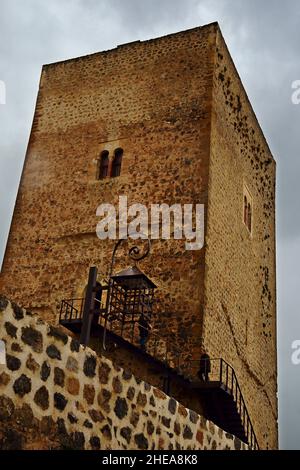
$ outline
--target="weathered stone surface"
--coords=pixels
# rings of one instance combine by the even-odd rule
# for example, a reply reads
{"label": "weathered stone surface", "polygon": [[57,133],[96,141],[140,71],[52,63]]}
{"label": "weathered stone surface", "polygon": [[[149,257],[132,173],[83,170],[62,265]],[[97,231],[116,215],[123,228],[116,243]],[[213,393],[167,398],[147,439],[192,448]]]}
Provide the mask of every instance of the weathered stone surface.
{"label": "weathered stone surface", "polygon": [[170,418],[168,418],[164,416],[162,416],[162,423],[166,428],[170,428],[170,420],[171,422]]}
{"label": "weathered stone surface", "polygon": [[7,334],[13,338],[17,338],[17,334],[18,328],[10,322],[5,322],[4,326],[6,330]]}
{"label": "weathered stone surface", "polygon": [[152,422],[151,421],[147,421],[147,433],[150,437],[154,432],[155,428]]}
{"label": "weathered stone surface", "polygon": [[0,373],[0,386],[4,387],[8,384],[10,380],[10,376],[5,372],[1,372],[3,373]]}
{"label": "weathered stone surface", "polygon": [[53,344],[52,344],[47,347],[46,352],[49,357],[53,359],[61,360],[61,354],[57,347]]}
{"label": "weathered stone surface", "polygon": [[177,403],[175,399],[174,398],[170,398],[168,405],[168,408],[169,412],[173,415],[176,413]]}
{"label": "weathered stone surface", "polygon": [[122,377],[125,381],[129,381],[132,377],[132,373],[130,371],[124,370],[122,376]]}
{"label": "weathered stone surface", "polygon": [[83,433],[81,432],[77,432],[77,431],[73,433],[72,432],[70,436],[72,441],[73,446],[72,446],[74,450],[80,450],[84,449],[85,438]]}
{"label": "weathered stone surface", "polygon": [[79,352],[80,348],[80,344],[79,341],[73,338],[72,339],[70,344],[70,348],[72,352]]}
{"label": "weathered stone surface", "polygon": [[5,310],[6,309],[8,305],[8,301],[4,296],[0,295],[0,310],[1,312]]}
{"label": "weathered stone surface", "polygon": [[20,320],[24,318],[24,314],[23,309],[16,304],[17,303],[11,302],[12,307],[13,309],[13,313],[16,320]]}
{"label": "weathered stone surface", "polygon": [[186,416],[187,418],[188,414],[187,409],[180,404],[178,406],[178,413],[185,418]]}
{"label": "weathered stone surface", "polygon": [[114,377],[112,382],[113,390],[114,392],[118,394],[122,392],[123,387],[119,377],[117,376],[115,377]]}
{"label": "weathered stone surface", "polygon": [[35,425],[35,420],[33,412],[30,406],[26,403],[24,403],[20,408],[16,408],[15,411],[14,416],[13,418],[15,422],[21,426],[26,429],[33,428]]}
{"label": "weathered stone surface", "polygon": [[65,408],[67,404],[68,400],[60,393],[57,393],[57,391],[54,395],[54,405],[58,410],[63,411]]}
{"label": "weathered stone surface", "polygon": [[234,446],[235,450],[241,450],[241,441],[237,438],[235,436],[234,441]]}
{"label": "weathered stone surface", "polygon": [[203,432],[200,430],[198,430],[196,434],[196,439],[200,444],[202,448],[203,445]]}
{"label": "weathered stone surface", "polygon": [[61,342],[65,345],[67,344],[68,340],[68,336],[60,329],[56,327],[50,325],[49,327],[48,336],[53,337],[57,340]]}
{"label": "weathered stone surface", "polygon": [[128,406],[126,400],[123,398],[117,397],[114,409],[114,411],[116,415],[119,419],[122,419],[127,415],[128,411]]}
{"label": "weathered stone surface", "polygon": [[41,368],[40,376],[42,381],[46,382],[48,378],[49,377],[51,372],[51,368],[47,361],[44,361]]}
{"label": "weathered stone surface", "polygon": [[88,377],[94,377],[96,374],[95,370],[96,368],[96,360],[95,356],[88,355],[85,359],[83,368],[84,374]]}
{"label": "weathered stone surface", "polygon": [[129,444],[131,439],[132,432],[131,427],[130,429],[127,425],[126,427],[121,428],[120,433],[122,437],[126,440],[127,444]]}
{"label": "weathered stone surface", "polygon": [[189,415],[190,421],[194,424],[196,424],[198,421],[199,417],[193,410],[189,410]]}
{"label": "weathered stone surface", "polygon": [[7,368],[12,371],[14,371],[19,370],[21,366],[21,362],[20,359],[14,356],[7,354],[6,356]]}
{"label": "weathered stone surface", "polygon": [[77,423],[78,422],[78,418],[71,412],[69,412],[67,417],[71,424]]}
{"label": "weathered stone surface", "polygon": [[104,421],[105,418],[104,417],[102,413],[97,410],[93,409],[91,410],[88,411],[88,412],[93,422],[95,422],[95,423]]}
{"label": "weathered stone surface", "polygon": [[99,437],[95,436],[92,436],[89,441],[92,449],[95,450],[99,450],[101,449],[101,445]]}
{"label": "weathered stone surface", "polygon": [[95,389],[93,385],[91,385],[85,384],[84,387],[83,392],[83,396],[85,400],[86,400],[89,405],[93,405],[95,397]]}
{"label": "weathered stone surface", "polygon": [[56,427],[53,419],[52,416],[45,416],[41,418],[40,429],[42,433],[49,436],[50,435],[54,433]]}
{"label": "weathered stone surface", "polygon": [[45,386],[41,386],[36,392],[34,397],[34,401],[40,408],[44,410],[48,409],[49,405],[49,393],[46,387]]}
{"label": "weathered stone surface", "polygon": [[41,353],[43,349],[43,338],[41,333],[35,329],[31,327],[23,327],[21,331],[22,331],[21,338],[24,343],[30,346],[33,350],[34,351],[38,353]]}
{"label": "weathered stone surface", "polygon": [[98,372],[99,380],[101,384],[107,384],[109,379],[109,376],[111,369],[108,364],[104,362],[100,362]]}
{"label": "weathered stone surface", "polygon": [[129,400],[133,400],[133,399],[135,395],[135,391],[134,387],[130,386],[132,387],[129,387],[127,393],[127,397]]}
{"label": "weathered stone surface", "polygon": [[78,395],[79,393],[80,388],[80,384],[78,379],[73,377],[69,377],[67,380],[67,388],[68,392],[72,395]]}
{"label": "weathered stone surface", "polygon": [[71,356],[69,356],[67,360],[66,367],[68,370],[77,373],[78,371],[78,360]]}
{"label": "weathered stone surface", "polygon": [[0,438],[0,446],[1,450],[6,450],[11,451],[18,450],[22,450],[23,444],[23,439],[21,434],[12,429],[6,429],[2,434]]}
{"label": "weathered stone surface", "polygon": [[142,394],[144,393],[139,392],[137,398],[137,405],[142,406],[140,407],[145,407],[145,406],[147,403],[147,398],[146,394]]}
{"label": "weathered stone surface", "polygon": [[154,396],[158,398],[163,399],[163,400],[167,398],[166,394],[159,389],[155,388],[153,388],[153,392]]}
{"label": "weathered stone surface", "polygon": [[143,450],[147,450],[148,448],[148,441],[146,437],[141,433],[134,435],[134,440],[136,444],[138,449]]}
{"label": "weathered stone surface", "polygon": [[60,386],[60,387],[64,387],[65,379],[65,373],[61,368],[57,367],[55,367],[54,370],[54,384]]}
{"label": "weathered stone surface", "polygon": [[106,439],[110,440],[112,439],[112,435],[110,426],[108,425],[106,425],[101,428],[101,431],[103,435]]}
{"label": "weathered stone surface", "polygon": [[187,424],[184,428],[183,434],[183,438],[189,440],[193,438],[193,434],[190,427]]}
{"label": "weathered stone surface", "polygon": [[110,412],[110,408],[109,403],[110,400],[112,395],[110,391],[107,389],[101,389],[101,390],[98,395],[98,403],[101,408],[108,413]]}
{"label": "weathered stone surface", "polygon": [[175,420],[174,427],[174,431],[177,436],[179,436],[181,433],[181,428],[180,424],[176,421]]}
{"label": "weathered stone surface", "polygon": [[83,424],[83,426],[89,429],[93,428],[93,424],[88,420],[86,419]]}
{"label": "weathered stone surface", "polygon": [[139,421],[140,417],[139,413],[133,410],[131,413],[130,418],[130,424],[131,424],[135,427],[136,427]]}
{"label": "weathered stone surface", "polygon": [[0,396],[0,421],[3,420],[9,420],[12,416],[14,412],[15,409],[13,401],[8,397],[4,395],[2,396]]}
{"label": "weathered stone surface", "polygon": [[11,350],[14,352],[23,352],[23,350],[21,346],[19,345],[21,344],[16,343],[12,343],[11,346]]}
{"label": "weathered stone surface", "polygon": [[15,393],[21,397],[23,397],[23,396],[31,391],[31,379],[29,379],[26,375],[22,374],[14,383],[13,388]]}
{"label": "weathered stone surface", "polygon": [[30,353],[26,361],[26,367],[30,370],[35,373],[38,369],[39,371],[40,366],[34,358],[31,353]]}

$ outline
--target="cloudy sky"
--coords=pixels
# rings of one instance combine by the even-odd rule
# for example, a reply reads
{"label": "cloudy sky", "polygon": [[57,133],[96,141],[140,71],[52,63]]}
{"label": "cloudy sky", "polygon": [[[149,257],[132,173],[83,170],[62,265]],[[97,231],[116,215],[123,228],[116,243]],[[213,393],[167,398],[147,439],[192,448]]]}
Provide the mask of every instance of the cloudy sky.
{"label": "cloudy sky", "polygon": [[224,36],[277,163],[277,265],[280,412],[280,436],[282,448],[300,448],[300,365],[291,365],[291,343],[300,337],[300,278],[298,266],[300,259],[300,219],[297,208],[300,197],[300,160],[299,155],[300,105],[291,104],[292,81],[300,80],[300,1],[294,0],[157,0],[0,0],[0,80],[6,84],[6,105],[0,104],[0,261],[3,254],[30,130],[41,68],[44,64],[112,48],[120,44],[139,39],[144,40],[216,21],[220,23]]}

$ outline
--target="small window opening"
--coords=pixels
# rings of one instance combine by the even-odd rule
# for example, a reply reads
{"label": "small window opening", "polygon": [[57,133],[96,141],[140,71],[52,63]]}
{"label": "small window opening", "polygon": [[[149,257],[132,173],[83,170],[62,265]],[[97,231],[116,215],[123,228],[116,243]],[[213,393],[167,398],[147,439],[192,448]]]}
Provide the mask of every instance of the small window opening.
{"label": "small window opening", "polygon": [[114,153],[114,157],[112,165],[111,177],[116,177],[120,176],[121,172],[121,167],[123,154],[123,150],[121,148],[117,148]]}
{"label": "small window opening", "polygon": [[99,165],[99,172],[98,179],[103,179],[107,177],[108,176],[109,160],[109,152],[107,151],[103,151],[101,154]]}

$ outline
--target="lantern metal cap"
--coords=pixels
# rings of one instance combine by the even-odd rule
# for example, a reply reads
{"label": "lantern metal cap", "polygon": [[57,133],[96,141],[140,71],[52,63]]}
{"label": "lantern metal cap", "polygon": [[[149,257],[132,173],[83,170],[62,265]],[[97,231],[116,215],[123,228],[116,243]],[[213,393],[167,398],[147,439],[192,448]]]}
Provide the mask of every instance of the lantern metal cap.
{"label": "lantern metal cap", "polygon": [[151,288],[153,289],[157,287],[136,265],[131,267],[127,268],[112,276],[112,279],[117,283],[121,285],[126,288]]}

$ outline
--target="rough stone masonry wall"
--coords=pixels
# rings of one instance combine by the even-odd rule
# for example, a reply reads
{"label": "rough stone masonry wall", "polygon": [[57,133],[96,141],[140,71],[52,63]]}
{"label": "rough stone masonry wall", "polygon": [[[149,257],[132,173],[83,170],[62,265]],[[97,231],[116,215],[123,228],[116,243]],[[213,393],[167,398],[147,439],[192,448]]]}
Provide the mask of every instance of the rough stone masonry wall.
{"label": "rough stone masonry wall", "polygon": [[[275,163],[253,111],[220,32],[217,33],[216,59],[213,94],[211,151],[210,164],[206,263],[208,267],[205,280],[204,346],[213,357],[222,357],[234,366],[254,427],[261,448],[277,448],[277,373],[276,340],[275,202]],[[243,221],[243,184],[248,187],[253,199],[252,226],[251,236]]]}
{"label": "rough stone masonry wall", "polygon": [[[103,277],[107,272],[114,244],[111,240],[100,241],[96,236],[96,208],[103,202],[118,205],[118,195],[127,195],[129,206],[133,203],[152,204],[206,204],[212,86],[216,24],[152,40],[124,45],[113,50],[45,66],[42,73],[34,120],[0,280],[0,289],[5,295],[51,322],[57,319],[57,307],[62,299],[82,296],[86,284],[89,265],[96,265]],[[140,266],[158,286],[158,296],[162,301],[157,324],[162,334],[175,335],[174,341],[197,360],[200,354],[202,317],[204,266],[204,251],[185,251],[185,240],[153,240],[151,255]],[[113,150],[122,147],[124,152],[120,177],[96,180],[97,161],[103,150],[108,150],[112,159]],[[115,271],[130,265],[120,248]]]}
{"label": "rough stone masonry wall", "polygon": [[69,337],[61,330],[48,325],[42,320],[0,296],[0,339],[5,341],[7,353],[7,366],[0,366],[0,449],[146,449],[221,449],[247,449],[246,445],[160,391],[123,370],[113,365],[111,361],[98,356],[89,348],[83,349],[77,341]]}

